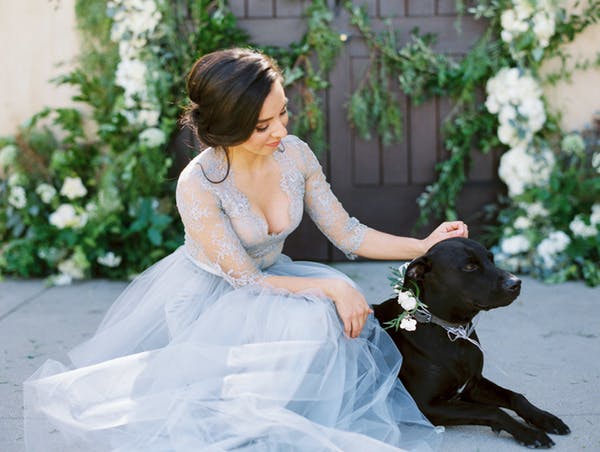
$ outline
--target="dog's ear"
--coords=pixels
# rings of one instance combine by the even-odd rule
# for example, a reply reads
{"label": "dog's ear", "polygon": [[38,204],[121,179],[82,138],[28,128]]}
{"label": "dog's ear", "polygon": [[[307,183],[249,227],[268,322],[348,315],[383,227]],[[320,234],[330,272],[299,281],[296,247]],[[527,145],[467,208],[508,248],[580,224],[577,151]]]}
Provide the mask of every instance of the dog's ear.
{"label": "dog's ear", "polygon": [[431,262],[427,256],[421,256],[410,263],[406,271],[405,278],[406,280],[409,279],[416,281],[422,281],[424,278],[426,273],[431,270]]}

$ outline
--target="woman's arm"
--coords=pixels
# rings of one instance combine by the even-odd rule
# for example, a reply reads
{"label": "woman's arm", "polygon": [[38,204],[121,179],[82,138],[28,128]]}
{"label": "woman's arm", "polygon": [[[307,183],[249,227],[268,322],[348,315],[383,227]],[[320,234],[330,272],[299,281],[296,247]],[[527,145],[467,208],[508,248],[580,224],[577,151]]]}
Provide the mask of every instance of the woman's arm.
{"label": "woman's arm", "polygon": [[455,221],[451,222],[444,222],[439,226],[425,239],[419,239],[397,236],[389,234],[369,228],[365,234],[363,241],[354,254],[372,259],[391,260],[409,260],[426,253],[429,248],[439,241],[454,237],[468,237],[468,226],[461,221]]}
{"label": "woman's arm", "polygon": [[338,314],[344,325],[344,331],[348,337],[353,338],[358,337],[367,320],[368,316],[373,312],[366,301],[362,293],[343,280],[332,278],[317,278],[285,276],[267,276],[262,280],[262,284],[267,284],[273,287],[284,289],[295,292],[318,289],[329,298],[333,301]]}

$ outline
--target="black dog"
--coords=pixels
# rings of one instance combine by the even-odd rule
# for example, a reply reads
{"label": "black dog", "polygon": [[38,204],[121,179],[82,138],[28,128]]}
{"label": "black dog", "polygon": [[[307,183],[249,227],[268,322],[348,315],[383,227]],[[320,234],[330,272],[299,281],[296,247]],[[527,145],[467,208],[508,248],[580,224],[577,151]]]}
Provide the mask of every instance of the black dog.
{"label": "black dog", "polygon": [[[470,322],[478,312],[510,304],[520,293],[521,281],[513,275],[495,267],[491,253],[477,242],[467,239],[457,238],[443,241],[435,245],[423,256],[411,262],[405,273],[404,288],[411,289],[413,283],[419,286],[420,300],[428,306],[428,312],[417,312],[416,318],[419,323],[415,331],[387,329],[404,357],[399,377],[427,418],[435,425],[487,425],[497,432],[504,430],[511,434],[520,443],[527,446],[548,448],[555,444],[545,432],[556,434],[567,434],[571,431],[559,418],[534,406],[522,395],[500,387],[482,376],[483,354],[478,345],[478,338]],[[395,297],[373,308],[376,317],[382,325],[404,312]],[[518,421],[498,407],[510,408],[530,425]],[[465,334],[459,338],[461,330]]]}

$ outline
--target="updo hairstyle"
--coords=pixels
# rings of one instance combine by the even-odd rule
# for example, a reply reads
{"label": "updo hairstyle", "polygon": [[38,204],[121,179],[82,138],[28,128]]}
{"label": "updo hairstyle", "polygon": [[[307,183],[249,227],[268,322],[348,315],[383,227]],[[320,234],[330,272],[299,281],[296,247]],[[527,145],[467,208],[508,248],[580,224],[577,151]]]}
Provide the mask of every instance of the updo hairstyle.
{"label": "updo hairstyle", "polygon": [[233,48],[213,52],[203,56],[196,61],[187,77],[187,90],[191,103],[184,116],[184,121],[192,127],[201,143],[211,147],[227,147],[243,143],[252,135],[258,122],[260,112],[264,102],[276,80],[282,80],[282,74],[276,63],[266,55],[249,49]]}

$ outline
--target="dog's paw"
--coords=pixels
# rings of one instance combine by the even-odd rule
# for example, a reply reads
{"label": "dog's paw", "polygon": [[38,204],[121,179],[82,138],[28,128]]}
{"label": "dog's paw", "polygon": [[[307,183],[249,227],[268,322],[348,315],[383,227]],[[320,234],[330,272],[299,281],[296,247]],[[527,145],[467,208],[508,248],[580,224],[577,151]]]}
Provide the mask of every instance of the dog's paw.
{"label": "dog's paw", "polygon": [[556,444],[552,440],[546,433],[541,430],[524,426],[523,428],[511,433],[512,433],[516,441],[522,445],[531,448],[550,448]]}
{"label": "dog's paw", "polygon": [[545,411],[541,413],[526,420],[528,423],[548,433],[560,435],[566,435],[570,433],[570,429],[562,420],[555,416]]}

